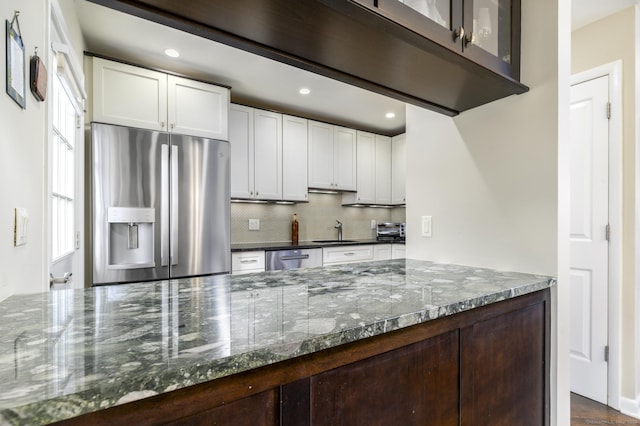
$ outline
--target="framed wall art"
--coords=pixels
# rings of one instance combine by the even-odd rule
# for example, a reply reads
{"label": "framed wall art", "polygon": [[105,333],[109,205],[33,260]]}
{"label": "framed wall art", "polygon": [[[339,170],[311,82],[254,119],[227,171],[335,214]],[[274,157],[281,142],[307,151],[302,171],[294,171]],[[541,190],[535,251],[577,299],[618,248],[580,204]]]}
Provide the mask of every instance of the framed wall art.
{"label": "framed wall art", "polygon": [[26,109],[25,99],[26,95],[25,68],[25,49],[19,26],[18,18],[19,12],[16,11],[11,22],[6,21],[6,89],[7,93],[21,108]]}

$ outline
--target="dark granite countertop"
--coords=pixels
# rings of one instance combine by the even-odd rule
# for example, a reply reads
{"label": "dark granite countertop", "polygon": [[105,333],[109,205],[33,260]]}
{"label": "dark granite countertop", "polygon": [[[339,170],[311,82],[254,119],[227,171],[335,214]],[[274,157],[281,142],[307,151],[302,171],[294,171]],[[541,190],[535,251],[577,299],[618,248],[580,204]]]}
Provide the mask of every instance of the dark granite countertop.
{"label": "dark granite countertop", "polygon": [[297,245],[293,245],[291,241],[279,242],[238,243],[231,244],[231,251],[234,252],[261,250],[267,250],[265,251],[276,250],[303,249],[339,246],[359,245],[378,244],[400,244],[404,245],[405,241],[381,241],[374,239],[366,239],[350,240],[346,240],[341,242],[322,242],[322,243],[311,241],[300,241]]}
{"label": "dark granite countertop", "polygon": [[536,291],[556,285],[551,277],[402,259],[328,267],[235,276],[228,275],[100,287],[84,290],[60,290],[35,295],[13,296],[0,304],[0,424],[44,424],[252,369]]}

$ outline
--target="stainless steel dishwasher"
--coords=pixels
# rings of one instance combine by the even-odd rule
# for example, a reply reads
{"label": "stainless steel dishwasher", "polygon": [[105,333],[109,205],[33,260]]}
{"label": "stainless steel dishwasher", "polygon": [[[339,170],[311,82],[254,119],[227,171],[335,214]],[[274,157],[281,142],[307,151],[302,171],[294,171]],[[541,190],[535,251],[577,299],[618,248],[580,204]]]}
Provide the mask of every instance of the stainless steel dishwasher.
{"label": "stainless steel dishwasher", "polygon": [[322,266],[322,248],[313,248],[311,249],[298,249],[280,250],[266,251],[266,271],[281,270],[286,270],[311,267]]}

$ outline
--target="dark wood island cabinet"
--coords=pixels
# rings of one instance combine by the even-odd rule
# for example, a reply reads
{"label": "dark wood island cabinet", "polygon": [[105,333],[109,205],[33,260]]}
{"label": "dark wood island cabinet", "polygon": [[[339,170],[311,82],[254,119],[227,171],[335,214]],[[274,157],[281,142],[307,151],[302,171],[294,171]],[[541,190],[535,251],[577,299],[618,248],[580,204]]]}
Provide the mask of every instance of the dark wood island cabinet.
{"label": "dark wood island cabinet", "polygon": [[546,289],[354,342],[216,380],[74,418],[57,424],[64,425],[163,424],[174,425],[388,425],[393,424],[438,425],[548,425],[549,418],[549,290]]}

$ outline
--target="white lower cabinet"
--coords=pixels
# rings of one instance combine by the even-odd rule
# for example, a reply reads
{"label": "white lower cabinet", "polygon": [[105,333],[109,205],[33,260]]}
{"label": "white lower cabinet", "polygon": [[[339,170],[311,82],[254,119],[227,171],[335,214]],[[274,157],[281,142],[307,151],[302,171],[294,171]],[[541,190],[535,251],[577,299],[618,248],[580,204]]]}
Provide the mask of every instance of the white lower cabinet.
{"label": "white lower cabinet", "polygon": [[392,259],[392,244],[376,244],[378,245],[374,245],[374,259],[372,259],[376,261],[381,260],[388,260]]}
{"label": "white lower cabinet", "polygon": [[371,261],[374,260],[374,245],[351,245],[349,246],[327,247],[323,248],[323,266],[330,265],[351,263]]}
{"label": "white lower cabinet", "polygon": [[391,255],[392,255],[391,259],[401,259],[406,257],[406,252],[405,245],[403,244],[392,244],[392,250]]}
{"label": "white lower cabinet", "polygon": [[236,275],[257,272],[265,272],[265,251],[261,250],[256,251],[232,252],[232,274]]}

